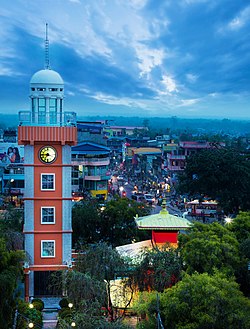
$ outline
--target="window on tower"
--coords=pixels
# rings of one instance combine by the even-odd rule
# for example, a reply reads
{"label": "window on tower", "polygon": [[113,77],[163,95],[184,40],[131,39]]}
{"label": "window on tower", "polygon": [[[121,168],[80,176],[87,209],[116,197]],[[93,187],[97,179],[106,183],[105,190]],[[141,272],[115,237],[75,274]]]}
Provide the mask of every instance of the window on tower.
{"label": "window on tower", "polygon": [[46,103],[45,98],[38,98],[38,122],[41,123],[45,123],[46,121]]}
{"label": "window on tower", "polygon": [[55,240],[41,240],[41,256],[42,258],[47,257],[55,257]]}
{"label": "window on tower", "polygon": [[55,224],[55,207],[41,207],[41,224]]}
{"label": "window on tower", "polygon": [[56,123],[57,117],[56,119],[57,111],[57,100],[54,98],[50,98],[49,101],[49,110],[50,120],[50,124]]}
{"label": "window on tower", "polygon": [[55,190],[55,174],[41,174],[41,190]]}

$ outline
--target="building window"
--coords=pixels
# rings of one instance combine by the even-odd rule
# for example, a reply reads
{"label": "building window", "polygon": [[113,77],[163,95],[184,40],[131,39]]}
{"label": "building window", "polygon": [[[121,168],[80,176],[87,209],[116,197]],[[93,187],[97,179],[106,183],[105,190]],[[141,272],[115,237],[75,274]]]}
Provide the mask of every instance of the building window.
{"label": "building window", "polygon": [[55,224],[55,207],[41,207],[41,224]]}
{"label": "building window", "polygon": [[55,190],[55,174],[41,174],[41,190]]}
{"label": "building window", "polygon": [[47,257],[55,257],[55,240],[41,240],[41,256],[42,258]]}

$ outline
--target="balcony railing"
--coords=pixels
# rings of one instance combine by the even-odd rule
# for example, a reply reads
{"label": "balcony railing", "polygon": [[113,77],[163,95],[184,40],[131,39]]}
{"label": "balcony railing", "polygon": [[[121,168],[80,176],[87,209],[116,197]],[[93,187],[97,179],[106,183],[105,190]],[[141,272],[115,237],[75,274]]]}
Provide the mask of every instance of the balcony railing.
{"label": "balcony railing", "polygon": [[168,153],[167,155],[167,159],[169,159],[176,160],[174,159],[179,160],[185,160],[186,158],[186,156],[184,155],[177,155]]}
{"label": "balcony railing", "polygon": [[19,114],[19,125],[28,126],[49,126],[47,125],[54,126],[76,126],[76,113],[74,112],[47,113],[44,113],[44,115],[39,114],[38,112],[24,111],[20,111]]}
{"label": "balcony railing", "polygon": [[79,165],[97,165],[95,166],[102,165],[109,165],[110,161],[110,159],[108,158],[85,158],[77,156],[73,158],[72,159],[72,165],[76,166]]}

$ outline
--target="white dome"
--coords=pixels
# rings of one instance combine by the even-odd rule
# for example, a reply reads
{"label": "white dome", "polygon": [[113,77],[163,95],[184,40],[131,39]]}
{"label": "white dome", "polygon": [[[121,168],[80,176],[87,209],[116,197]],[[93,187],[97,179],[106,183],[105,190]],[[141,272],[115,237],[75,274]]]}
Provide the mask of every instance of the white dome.
{"label": "white dome", "polygon": [[30,81],[30,84],[45,84],[62,85],[64,84],[63,80],[59,74],[55,71],[49,69],[45,69],[37,72],[33,75]]}

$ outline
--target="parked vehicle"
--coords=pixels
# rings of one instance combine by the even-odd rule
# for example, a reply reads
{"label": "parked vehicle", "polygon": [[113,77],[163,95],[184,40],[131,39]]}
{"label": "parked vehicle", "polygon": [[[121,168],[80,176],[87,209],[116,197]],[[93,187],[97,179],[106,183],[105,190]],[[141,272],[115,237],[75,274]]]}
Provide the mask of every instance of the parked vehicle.
{"label": "parked vehicle", "polygon": [[155,198],[152,194],[144,194],[145,199],[147,203],[151,205],[154,204],[155,204],[156,199]]}
{"label": "parked vehicle", "polygon": [[142,194],[132,194],[131,197],[131,199],[137,202],[142,202],[146,203],[146,200],[144,195]]}

